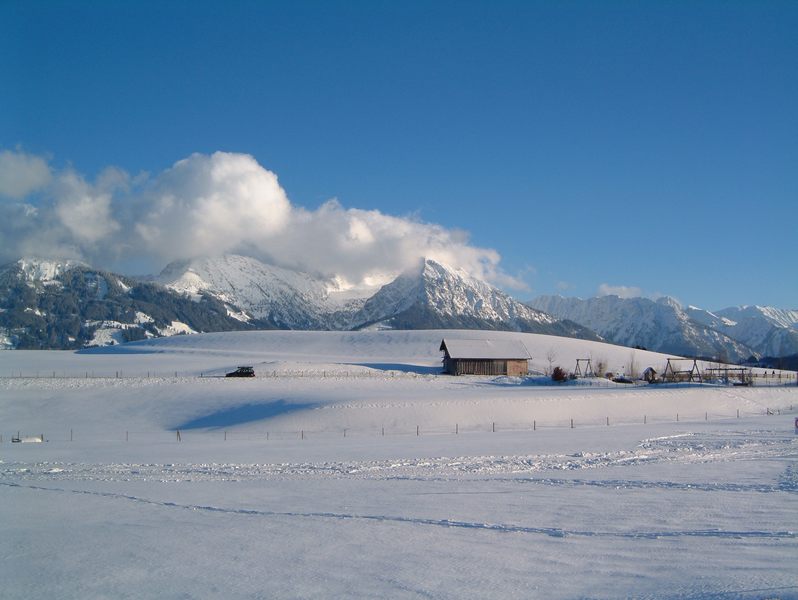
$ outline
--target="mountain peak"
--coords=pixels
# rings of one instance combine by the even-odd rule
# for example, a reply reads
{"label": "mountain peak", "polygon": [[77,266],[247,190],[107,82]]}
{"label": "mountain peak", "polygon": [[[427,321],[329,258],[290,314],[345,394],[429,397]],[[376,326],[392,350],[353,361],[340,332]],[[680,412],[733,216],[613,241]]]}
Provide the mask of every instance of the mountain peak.
{"label": "mountain peak", "polygon": [[373,326],[406,329],[456,328],[463,329],[509,330],[572,336],[582,336],[596,340],[596,335],[573,323],[560,322],[548,315],[525,305],[488,283],[472,276],[462,269],[455,269],[436,260],[426,258],[420,260],[417,267],[406,271],[395,280],[381,288],[379,292],[365,302],[364,306],[355,316],[356,327]]}
{"label": "mountain peak", "polygon": [[683,308],[680,302],[676,299],[670,296],[662,296],[656,300],[656,303],[660,305],[665,306],[679,310]]}
{"label": "mountain peak", "polygon": [[420,274],[423,278],[428,279],[437,280],[443,278],[449,278],[458,279],[485,286],[494,287],[486,282],[473,276],[464,269],[460,267],[454,267],[434,259],[426,258],[422,258],[420,262]]}
{"label": "mountain peak", "polygon": [[36,281],[47,282],[52,281],[65,272],[77,267],[90,267],[86,263],[73,259],[47,259],[36,257],[23,257],[14,263],[20,270],[27,281]]}

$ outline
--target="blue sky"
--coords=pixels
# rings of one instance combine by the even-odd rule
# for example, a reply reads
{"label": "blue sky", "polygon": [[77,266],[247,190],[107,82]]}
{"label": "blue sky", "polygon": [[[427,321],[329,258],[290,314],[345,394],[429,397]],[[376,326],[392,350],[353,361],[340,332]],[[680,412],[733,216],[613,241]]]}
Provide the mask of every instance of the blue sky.
{"label": "blue sky", "polygon": [[473,246],[497,250],[502,271],[529,285],[513,293],[522,298],[544,293],[593,296],[602,285],[636,287],[644,294],[664,293],[706,308],[755,303],[798,308],[796,205],[798,184],[798,6],[795,2],[225,2],[6,2],[0,3],[0,147],[46,157],[53,169],[73,168],[90,180],[111,164],[131,173],[158,173],[193,153],[233,152],[249,154],[278,177],[293,204],[313,211],[333,197],[346,208],[372,209],[468,232]]}

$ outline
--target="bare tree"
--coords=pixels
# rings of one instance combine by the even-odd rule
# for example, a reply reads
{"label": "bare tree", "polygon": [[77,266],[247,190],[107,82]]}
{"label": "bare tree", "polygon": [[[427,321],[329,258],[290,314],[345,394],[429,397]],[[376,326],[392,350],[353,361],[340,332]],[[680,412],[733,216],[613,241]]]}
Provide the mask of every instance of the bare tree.
{"label": "bare tree", "polygon": [[605,357],[600,357],[595,360],[594,371],[597,377],[604,377],[606,372],[607,366],[607,361]]}
{"label": "bare tree", "polygon": [[629,364],[629,372],[628,374],[631,379],[636,379],[638,376],[635,351],[633,350],[631,353]]}
{"label": "bare tree", "polygon": [[548,367],[545,374],[547,376],[551,375],[553,370],[553,364],[557,359],[557,353],[554,347],[550,347],[547,352],[546,359],[548,363]]}

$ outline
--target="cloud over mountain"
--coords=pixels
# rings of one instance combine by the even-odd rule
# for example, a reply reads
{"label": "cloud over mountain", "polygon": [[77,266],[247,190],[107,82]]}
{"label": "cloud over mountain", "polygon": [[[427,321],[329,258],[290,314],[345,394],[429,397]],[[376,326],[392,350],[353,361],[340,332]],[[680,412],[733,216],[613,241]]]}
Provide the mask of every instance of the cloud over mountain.
{"label": "cloud over mountain", "polygon": [[643,294],[641,288],[635,286],[613,285],[603,283],[598,287],[597,296],[606,296],[613,295],[625,299],[641,297]]}
{"label": "cloud over mountain", "polygon": [[409,217],[389,215],[376,210],[346,208],[333,199],[313,211],[291,203],[276,174],[262,167],[251,155],[233,153],[193,154],[158,174],[133,177],[119,168],[108,167],[92,182],[72,168],[56,169],[43,158],[18,151],[5,151],[0,154],[0,257],[4,262],[28,254],[80,259],[111,269],[130,263],[153,272],[172,260],[237,252],[276,264],[339,279],[349,285],[385,283],[424,256],[463,269],[474,276],[505,286],[523,287],[522,283],[501,271],[499,254],[495,250],[471,246],[467,233]]}
{"label": "cloud over mountain", "polygon": [[0,199],[4,196],[9,198],[18,199],[24,198],[28,194],[45,186],[50,180],[50,170],[46,161],[42,158],[19,151],[5,151],[0,152]]}

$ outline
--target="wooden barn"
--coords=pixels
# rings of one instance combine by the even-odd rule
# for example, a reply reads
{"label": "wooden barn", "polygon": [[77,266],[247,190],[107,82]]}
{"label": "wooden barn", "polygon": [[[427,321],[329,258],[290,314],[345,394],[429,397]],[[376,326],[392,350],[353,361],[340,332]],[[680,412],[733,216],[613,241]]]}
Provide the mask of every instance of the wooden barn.
{"label": "wooden barn", "polygon": [[439,349],[444,352],[443,364],[445,373],[456,375],[499,375],[522,376],[528,374],[528,364],[529,354],[523,343],[517,340],[489,340],[443,339]]}

